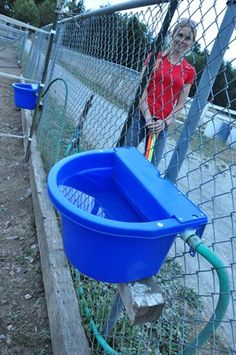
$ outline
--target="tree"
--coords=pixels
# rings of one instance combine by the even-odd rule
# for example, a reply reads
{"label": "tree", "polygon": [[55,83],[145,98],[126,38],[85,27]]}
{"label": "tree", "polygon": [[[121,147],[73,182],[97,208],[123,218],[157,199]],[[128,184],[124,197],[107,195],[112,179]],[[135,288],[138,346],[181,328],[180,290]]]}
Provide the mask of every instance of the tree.
{"label": "tree", "polygon": [[67,41],[69,47],[89,55],[125,66],[136,70],[140,70],[143,64],[143,59],[146,51],[147,45],[150,41],[151,36],[148,31],[147,25],[139,21],[138,17],[134,15],[130,16],[123,16],[117,13],[115,14],[92,18],[84,23],[84,27],[80,30],[83,31],[83,36],[79,35],[78,36],[70,34],[70,41]]}
{"label": "tree", "polygon": [[[217,105],[230,108],[236,110],[236,99],[235,101],[236,93],[236,69],[234,69],[230,63],[223,61],[221,65],[213,86],[212,91],[208,99],[210,101]],[[196,85],[193,85],[190,92],[190,96],[193,96],[195,93],[203,72],[206,66],[207,60],[209,53],[206,51],[200,51],[200,45],[196,44],[193,49],[191,55],[187,58],[190,63],[194,65],[197,75],[196,81]]]}
{"label": "tree", "polygon": [[234,69],[233,68],[231,64],[224,61],[221,65],[220,69],[213,86],[213,100],[214,104],[225,107],[228,107],[235,110],[236,108],[236,70]]}
{"label": "tree", "polygon": [[149,42],[150,45],[151,38],[146,24],[142,23],[136,15],[133,15],[127,19],[124,16],[121,20],[119,35],[119,44],[117,47],[119,58],[120,64],[136,70],[141,70],[143,66],[144,55],[146,57],[146,48]]}
{"label": "tree", "polygon": [[190,55],[188,56],[187,57],[188,62],[192,64],[195,68],[197,76],[196,79],[195,85],[192,85],[190,92],[190,97],[194,96],[195,93],[197,88],[197,84],[198,84],[200,80],[204,69],[206,64],[209,53],[206,51],[201,51],[200,48],[200,44],[196,42],[193,47]]}
{"label": "tree", "polygon": [[44,0],[43,2],[38,5],[39,14],[40,20],[40,27],[41,27],[50,23],[54,23],[53,22],[55,18],[56,1],[54,0]]}
{"label": "tree", "polygon": [[13,15],[15,19],[25,22],[37,27],[39,26],[39,11],[34,1],[35,0],[16,0],[13,7]]}
{"label": "tree", "polygon": [[67,2],[63,5],[69,10],[67,11],[77,14],[79,14],[85,11],[84,0],[76,1],[78,0],[71,0]]}
{"label": "tree", "polygon": [[11,11],[13,6],[13,0],[12,1],[4,0],[0,0],[0,13],[4,15],[9,16],[11,15]]}
{"label": "tree", "polygon": [[36,5],[38,6],[39,5],[45,1],[43,0],[34,0]]}
{"label": "tree", "polygon": [[[55,11],[57,3],[57,0],[37,0],[40,18],[40,26],[43,26],[53,22],[55,17]],[[73,12],[74,14],[78,14],[84,11],[85,9],[84,4],[84,0],[76,1],[78,0],[69,0],[71,1],[66,1],[63,6],[64,13],[69,12]]]}

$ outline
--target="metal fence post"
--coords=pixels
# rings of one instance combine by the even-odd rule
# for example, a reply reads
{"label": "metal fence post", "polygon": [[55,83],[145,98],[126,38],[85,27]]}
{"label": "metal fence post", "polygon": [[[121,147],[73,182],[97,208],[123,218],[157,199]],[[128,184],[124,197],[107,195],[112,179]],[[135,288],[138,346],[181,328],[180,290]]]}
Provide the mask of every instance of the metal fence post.
{"label": "metal fence post", "polygon": [[32,119],[32,123],[30,129],[29,139],[28,144],[26,149],[25,158],[27,162],[29,159],[30,153],[31,139],[34,133],[35,128],[36,124],[36,119],[40,104],[40,101],[43,93],[43,89],[45,84],[48,69],[51,57],[52,50],[53,44],[55,38],[58,19],[60,13],[61,5],[61,0],[57,0],[57,6],[55,12],[55,17],[50,33],[49,41],[45,59],[44,67],[41,80],[41,83],[39,87],[38,99],[34,113]]}
{"label": "metal fence post", "polygon": [[105,338],[109,336],[116,323],[119,318],[123,304],[122,300],[118,292],[117,292],[113,300],[113,302],[111,306],[110,312],[107,319],[103,332],[103,334]]}
{"label": "metal fence post", "polygon": [[165,176],[174,183],[178,176],[179,171],[185,158],[188,149],[189,141],[195,130],[201,117],[202,112],[206,104],[221,64],[226,50],[235,27],[236,13],[236,1],[227,1],[227,8],[223,20],[216,38],[211,52],[208,58],[207,63],[201,78],[184,126],[169,164]]}
{"label": "metal fence post", "polygon": [[22,44],[20,50],[19,59],[18,63],[21,67],[22,65],[24,55],[25,49],[27,42],[29,32],[27,31],[26,31],[23,36],[23,39]]}

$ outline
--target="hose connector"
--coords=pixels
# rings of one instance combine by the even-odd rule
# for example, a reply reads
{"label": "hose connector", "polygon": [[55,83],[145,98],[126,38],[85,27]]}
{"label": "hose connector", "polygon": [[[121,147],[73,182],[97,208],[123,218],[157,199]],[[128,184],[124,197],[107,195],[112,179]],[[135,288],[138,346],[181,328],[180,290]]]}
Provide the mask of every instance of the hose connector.
{"label": "hose connector", "polygon": [[196,234],[196,231],[192,229],[188,229],[181,233],[180,235],[181,239],[185,242],[190,246],[190,253],[193,257],[195,254],[195,252],[197,248],[200,244],[203,244],[203,242],[200,237],[199,238]]}

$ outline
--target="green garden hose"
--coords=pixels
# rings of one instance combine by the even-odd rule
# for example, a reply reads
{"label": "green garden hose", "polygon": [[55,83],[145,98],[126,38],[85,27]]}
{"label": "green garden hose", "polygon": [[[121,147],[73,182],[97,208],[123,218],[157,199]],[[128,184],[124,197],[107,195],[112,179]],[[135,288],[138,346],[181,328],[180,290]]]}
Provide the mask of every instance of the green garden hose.
{"label": "green garden hose", "polygon": [[53,84],[57,81],[62,81],[64,83],[65,87],[65,93],[66,91],[65,98],[64,111],[65,111],[67,103],[68,97],[68,87],[66,81],[62,78],[58,77],[60,78],[57,78],[51,81],[42,95],[43,98],[51,86]]}
{"label": "green garden hose", "polygon": [[[120,354],[113,349],[112,349],[100,333],[93,319],[92,318],[91,311],[88,307],[87,303],[85,299],[84,292],[83,288],[80,286],[76,288],[76,292],[81,301],[81,304],[83,312],[89,323],[91,329],[100,346],[102,347],[107,354],[115,355],[119,355]],[[74,269],[73,269],[75,273],[77,281],[79,282],[80,280],[80,275],[78,271]]]}
{"label": "green garden hose", "polygon": [[189,230],[182,234],[181,237],[191,248],[206,259],[214,268],[218,276],[219,280],[219,297],[217,305],[215,310],[210,320],[203,329],[200,333],[197,338],[193,340],[190,344],[186,345],[181,353],[185,355],[193,355],[193,350],[197,347],[201,347],[215,332],[217,328],[220,324],[227,310],[230,298],[230,282],[228,273],[226,267],[222,261],[212,250],[207,247],[199,237],[195,235],[193,231]]}

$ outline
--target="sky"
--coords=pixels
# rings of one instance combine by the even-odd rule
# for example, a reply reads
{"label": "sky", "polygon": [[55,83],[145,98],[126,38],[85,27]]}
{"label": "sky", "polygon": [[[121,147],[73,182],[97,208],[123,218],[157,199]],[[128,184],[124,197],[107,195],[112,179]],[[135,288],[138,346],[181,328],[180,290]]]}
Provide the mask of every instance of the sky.
{"label": "sky", "polygon": [[[189,17],[198,23],[198,33],[197,40],[201,45],[201,49],[207,48],[210,52],[215,37],[217,33],[225,12],[226,6],[226,0],[181,0],[179,4],[174,20],[175,21],[180,17],[184,18]],[[124,2],[130,2],[126,0],[84,0],[84,4],[87,10],[89,9],[94,10],[98,9],[102,5],[107,5],[108,3],[111,5],[120,4]],[[231,61],[234,66],[236,66],[236,35],[235,30],[231,38],[231,43],[228,49],[225,54],[225,59]],[[144,7],[141,8],[133,9],[134,13],[143,10],[144,12],[148,9]],[[128,13],[132,10],[127,10]],[[150,8],[154,8],[153,6]]]}

